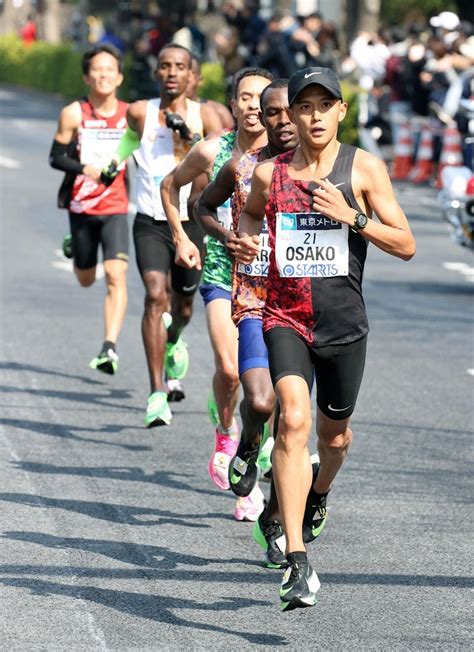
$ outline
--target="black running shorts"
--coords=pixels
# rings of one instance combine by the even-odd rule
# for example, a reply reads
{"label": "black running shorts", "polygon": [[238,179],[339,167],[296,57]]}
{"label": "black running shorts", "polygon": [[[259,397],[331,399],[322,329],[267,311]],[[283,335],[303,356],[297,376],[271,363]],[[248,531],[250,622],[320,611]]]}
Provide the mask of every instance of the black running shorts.
{"label": "black running shorts", "polygon": [[[139,270],[142,277],[147,271],[160,271],[167,275],[170,270],[172,288],[178,293],[184,296],[192,296],[198,288],[201,271],[194,268],[190,270],[175,263],[175,249],[170,228],[167,221],[159,221],[149,216],[139,212],[136,216],[133,227],[133,233],[137,264]],[[199,248],[202,257],[204,252],[203,233],[200,227],[192,221],[184,221],[183,226],[184,230],[193,243]]]}
{"label": "black running shorts", "polygon": [[349,417],[354,410],[364,371],[367,336],[352,343],[311,348],[298,333],[290,328],[276,327],[264,333],[264,338],[268,349],[270,372],[274,386],[283,376],[294,375],[305,378],[310,392],[315,377],[316,381],[316,396],[318,408],[329,418],[339,420]]}
{"label": "black running shorts", "polygon": [[74,264],[79,269],[83,270],[95,267],[98,261],[98,249],[100,244],[102,248],[104,261],[117,259],[127,262],[129,251],[129,232],[127,214],[99,215],[78,214],[69,212],[70,227],[72,239],[72,248]]}

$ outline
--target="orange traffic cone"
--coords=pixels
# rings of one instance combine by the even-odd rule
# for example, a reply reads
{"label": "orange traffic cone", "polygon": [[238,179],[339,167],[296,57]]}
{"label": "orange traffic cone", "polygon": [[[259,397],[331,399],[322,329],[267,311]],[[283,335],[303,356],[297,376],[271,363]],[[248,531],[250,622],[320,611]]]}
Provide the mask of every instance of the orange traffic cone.
{"label": "orange traffic cone", "polygon": [[395,144],[394,151],[394,158],[391,176],[393,180],[402,180],[407,178],[411,171],[413,159],[413,144],[410,126],[408,121],[399,126],[399,136],[398,140]]}
{"label": "orange traffic cone", "polygon": [[444,131],[442,148],[438,168],[438,172],[436,184],[437,189],[442,187],[441,177],[441,173],[444,167],[449,166],[462,166],[463,164],[462,145],[461,136],[458,130],[455,126],[447,126]]}
{"label": "orange traffic cone", "polygon": [[433,175],[433,135],[430,125],[426,125],[422,132],[417,154],[416,163],[412,171],[409,176],[411,181],[415,183],[423,183],[429,181]]}

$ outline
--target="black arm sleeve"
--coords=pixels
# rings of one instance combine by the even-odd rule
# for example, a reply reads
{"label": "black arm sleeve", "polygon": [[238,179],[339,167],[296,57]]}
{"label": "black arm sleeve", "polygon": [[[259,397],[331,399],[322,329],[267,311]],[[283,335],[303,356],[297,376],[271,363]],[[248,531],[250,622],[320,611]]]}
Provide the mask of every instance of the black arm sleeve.
{"label": "black arm sleeve", "polygon": [[81,174],[85,166],[76,159],[71,156],[71,149],[73,149],[70,144],[62,144],[55,140],[54,139],[49,156],[49,162],[52,168],[76,174]]}

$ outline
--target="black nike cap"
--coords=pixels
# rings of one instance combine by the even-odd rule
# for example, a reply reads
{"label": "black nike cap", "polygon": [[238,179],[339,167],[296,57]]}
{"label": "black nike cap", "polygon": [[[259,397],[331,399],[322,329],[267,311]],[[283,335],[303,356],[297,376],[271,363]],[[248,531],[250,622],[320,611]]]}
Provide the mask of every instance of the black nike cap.
{"label": "black nike cap", "polygon": [[291,106],[300,92],[308,86],[316,84],[322,86],[338,99],[342,100],[342,94],[339,79],[334,71],[330,68],[318,67],[309,67],[298,71],[290,76],[288,87],[288,95],[289,105]]}

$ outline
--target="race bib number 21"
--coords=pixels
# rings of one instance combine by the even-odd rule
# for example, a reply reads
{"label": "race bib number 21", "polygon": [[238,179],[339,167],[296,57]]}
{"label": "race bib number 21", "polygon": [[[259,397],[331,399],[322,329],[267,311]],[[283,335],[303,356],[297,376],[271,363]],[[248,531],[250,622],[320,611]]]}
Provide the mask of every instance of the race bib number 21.
{"label": "race bib number 21", "polygon": [[349,263],[348,226],[318,213],[284,213],[278,212],[276,216],[276,241],[275,254],[277,267],[281,277],[322,277],[347,276]]}

